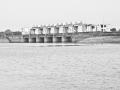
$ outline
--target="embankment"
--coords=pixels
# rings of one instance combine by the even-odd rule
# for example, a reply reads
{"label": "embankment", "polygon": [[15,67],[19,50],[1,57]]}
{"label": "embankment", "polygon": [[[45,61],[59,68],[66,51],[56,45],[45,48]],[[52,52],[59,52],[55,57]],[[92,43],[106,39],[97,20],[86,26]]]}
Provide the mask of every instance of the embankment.
{"label": "embankment", "polygon": [[77,43],[82,43],[91,44],[94,43],[92,44],[105,43],[117,43],[115,44],[120,43],[120,36],[95,36],[97,37],[92,37],[86,38],[82,40],[78,40]]}
{"label": "embankment", "polygon": [[0,43],[9,43],[9,40],[6,38],[0,38]]}
{"label": "embankment", "polygon": [[0,43],[21,43],[21,36],[8,36],[10,37],[6,36],[8,37],[0,37]]}
{"label": "embankment", "polygon": [[89,44],[94,43],[98,44],[96,43],[120,43],[120,32],[114,32],[116,33],[110,32],[109,33],[107,32],[105,33],[89,33],[76,35],[75,38],[76,43],[84,43]]}

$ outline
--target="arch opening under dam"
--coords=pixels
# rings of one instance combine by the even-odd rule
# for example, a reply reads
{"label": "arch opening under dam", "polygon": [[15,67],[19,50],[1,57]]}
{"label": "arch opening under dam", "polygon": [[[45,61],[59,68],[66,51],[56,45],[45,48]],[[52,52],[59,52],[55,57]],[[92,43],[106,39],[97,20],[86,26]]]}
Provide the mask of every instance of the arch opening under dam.
{"label": "arch opening under dam", "polygon": [[62,37],[53,37],[53,42],[56,43],[61,43],[62,41]]}
{"label": "arch opening under dam", "polygon": [[44,42],[47,43],[53,43],[53,37],[45,37],[44,40],[45,38]]}
{"label": "arch opening under dam", "polygon": [[36,43],[44,43],[44,37],[36,37]]}
{"label": "arch opening under dam", "polygon": [[25,43],[29,43],[29,38],[23,38],[23,42]]}
{"label": "arch opening under dam", "polygon": [[66,41],[70,43],[71,41],[72,43],[72,37],[66,37],[67,40]]}
{"label": "arch opening under dam", "polygon": [[29,41],[29,43],[36,43],[36,38],[30,38]]}
{"label": "arch opening under dam", "polygon": [[67,43],[71,43],[72,41],[72,37],[68,36],[70,37],[62,37],[62,42]]}
{"label": "arch opening under dam", "polygon": [[40,37],[39,39],[39,43],[44,43],[44,37]]}

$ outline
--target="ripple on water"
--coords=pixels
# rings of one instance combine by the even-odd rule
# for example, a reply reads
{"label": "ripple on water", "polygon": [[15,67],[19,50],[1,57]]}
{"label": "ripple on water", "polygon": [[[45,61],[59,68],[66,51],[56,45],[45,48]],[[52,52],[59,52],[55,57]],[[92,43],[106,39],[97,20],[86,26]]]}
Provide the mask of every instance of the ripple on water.
{"label": "ripple on water", "polygon": [[32,45],[28,44],[0,44],[0,89],[9,90],[30,90],[81,90],[119,90],[120,88],[120,60],[119,62],[120,56],[120,49],[119,45],[110,44],[98,45],[77,45],[75,46],[71,45],[68,47],[63,45],[63,46],[58,45],[57,47],[53,46],[47,47],[48,46],[42,47],[38,44],[37,45],[33,44]]}

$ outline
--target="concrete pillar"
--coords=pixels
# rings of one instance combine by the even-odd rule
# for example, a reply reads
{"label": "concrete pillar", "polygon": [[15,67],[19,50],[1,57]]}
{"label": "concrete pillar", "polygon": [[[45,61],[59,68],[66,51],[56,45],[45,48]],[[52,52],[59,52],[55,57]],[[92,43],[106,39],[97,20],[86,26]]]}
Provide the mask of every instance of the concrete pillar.
{"label": "concrete pillar", "polygon": [[40,41],[39,36],[36,36],[36,43],[39,43]]}
{"label": "concrete pillar", "polygon": [[79,32],[78,31],[78,26],[73,26],[74,28],[75,33]]}
{"label": "concrete pillar", "polygon": [[48,38],[46,37],[44,37],[44,43],[48,43]]}
{"label": "concrete pillar", "polygon": [[30,39],[29,37],[29,43],[32,43],[33,42],[31,37]]}
{"label": "concrete pillar", "polygon": [[67,26],[63,27],[63,32],[64,34],[68,33],[68,31],[69,27],[65,27]]}
{"label": "concrete pillar", "polygon": [[23,43],[25,43],[25,38],[23,36],[21,39],[22,44]]}
{"label": "concrete pillar", "polygon": [[75,37],[71,37],[71,42],[75,43],[76,42],[76,38]]}
{"label": "concrete pillar", "polygon": [[87,24],[83,24],[82,27],[82,32],[87,32]]}
{"label": "concrete pillar", "polygon": [[47,28],[47,34],[50,34],[51,32],[51,28],[49,28],[51,27]]}
{"label": "concrete pillar", "polygon": [[21,39],[21,43],[22,43],[26,42],[24,41],[24,37],[22,35]]}
{"label": "concrete pillar", "polygon": [[39,34],[43,34],[43,28],[40,28],[39,30]]}
{"label": "concrete pillar", "polygon": [[62,41],[63,43],[67,42],[67,40],[65,36],[62,37]]}
{"label": "concrete pillar", "polygon": [[57,43],[57,37],[53,37],[53,43]]}
{"label": "concrete pillar", "polygon": [[54,27],[54,34],[58,34],[59,32],[59,27]]}

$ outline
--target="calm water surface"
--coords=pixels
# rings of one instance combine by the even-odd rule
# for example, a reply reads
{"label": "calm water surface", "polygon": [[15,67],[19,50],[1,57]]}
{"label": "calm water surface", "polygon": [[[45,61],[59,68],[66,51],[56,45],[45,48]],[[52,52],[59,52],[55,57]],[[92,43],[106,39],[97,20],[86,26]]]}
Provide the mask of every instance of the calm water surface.
{"label": "calm water surface", "polygon": [[47,43],[46,45],[38,44],[14,44],[10,43],[12,44],[0,44],[0,90],[120,90],[120,45],[118,44],[88,45],[73,46],[69,45],[68,47],[63,45],[62,46],[56,45],[58,46],[52,45],[51,45],[47,47]]}

